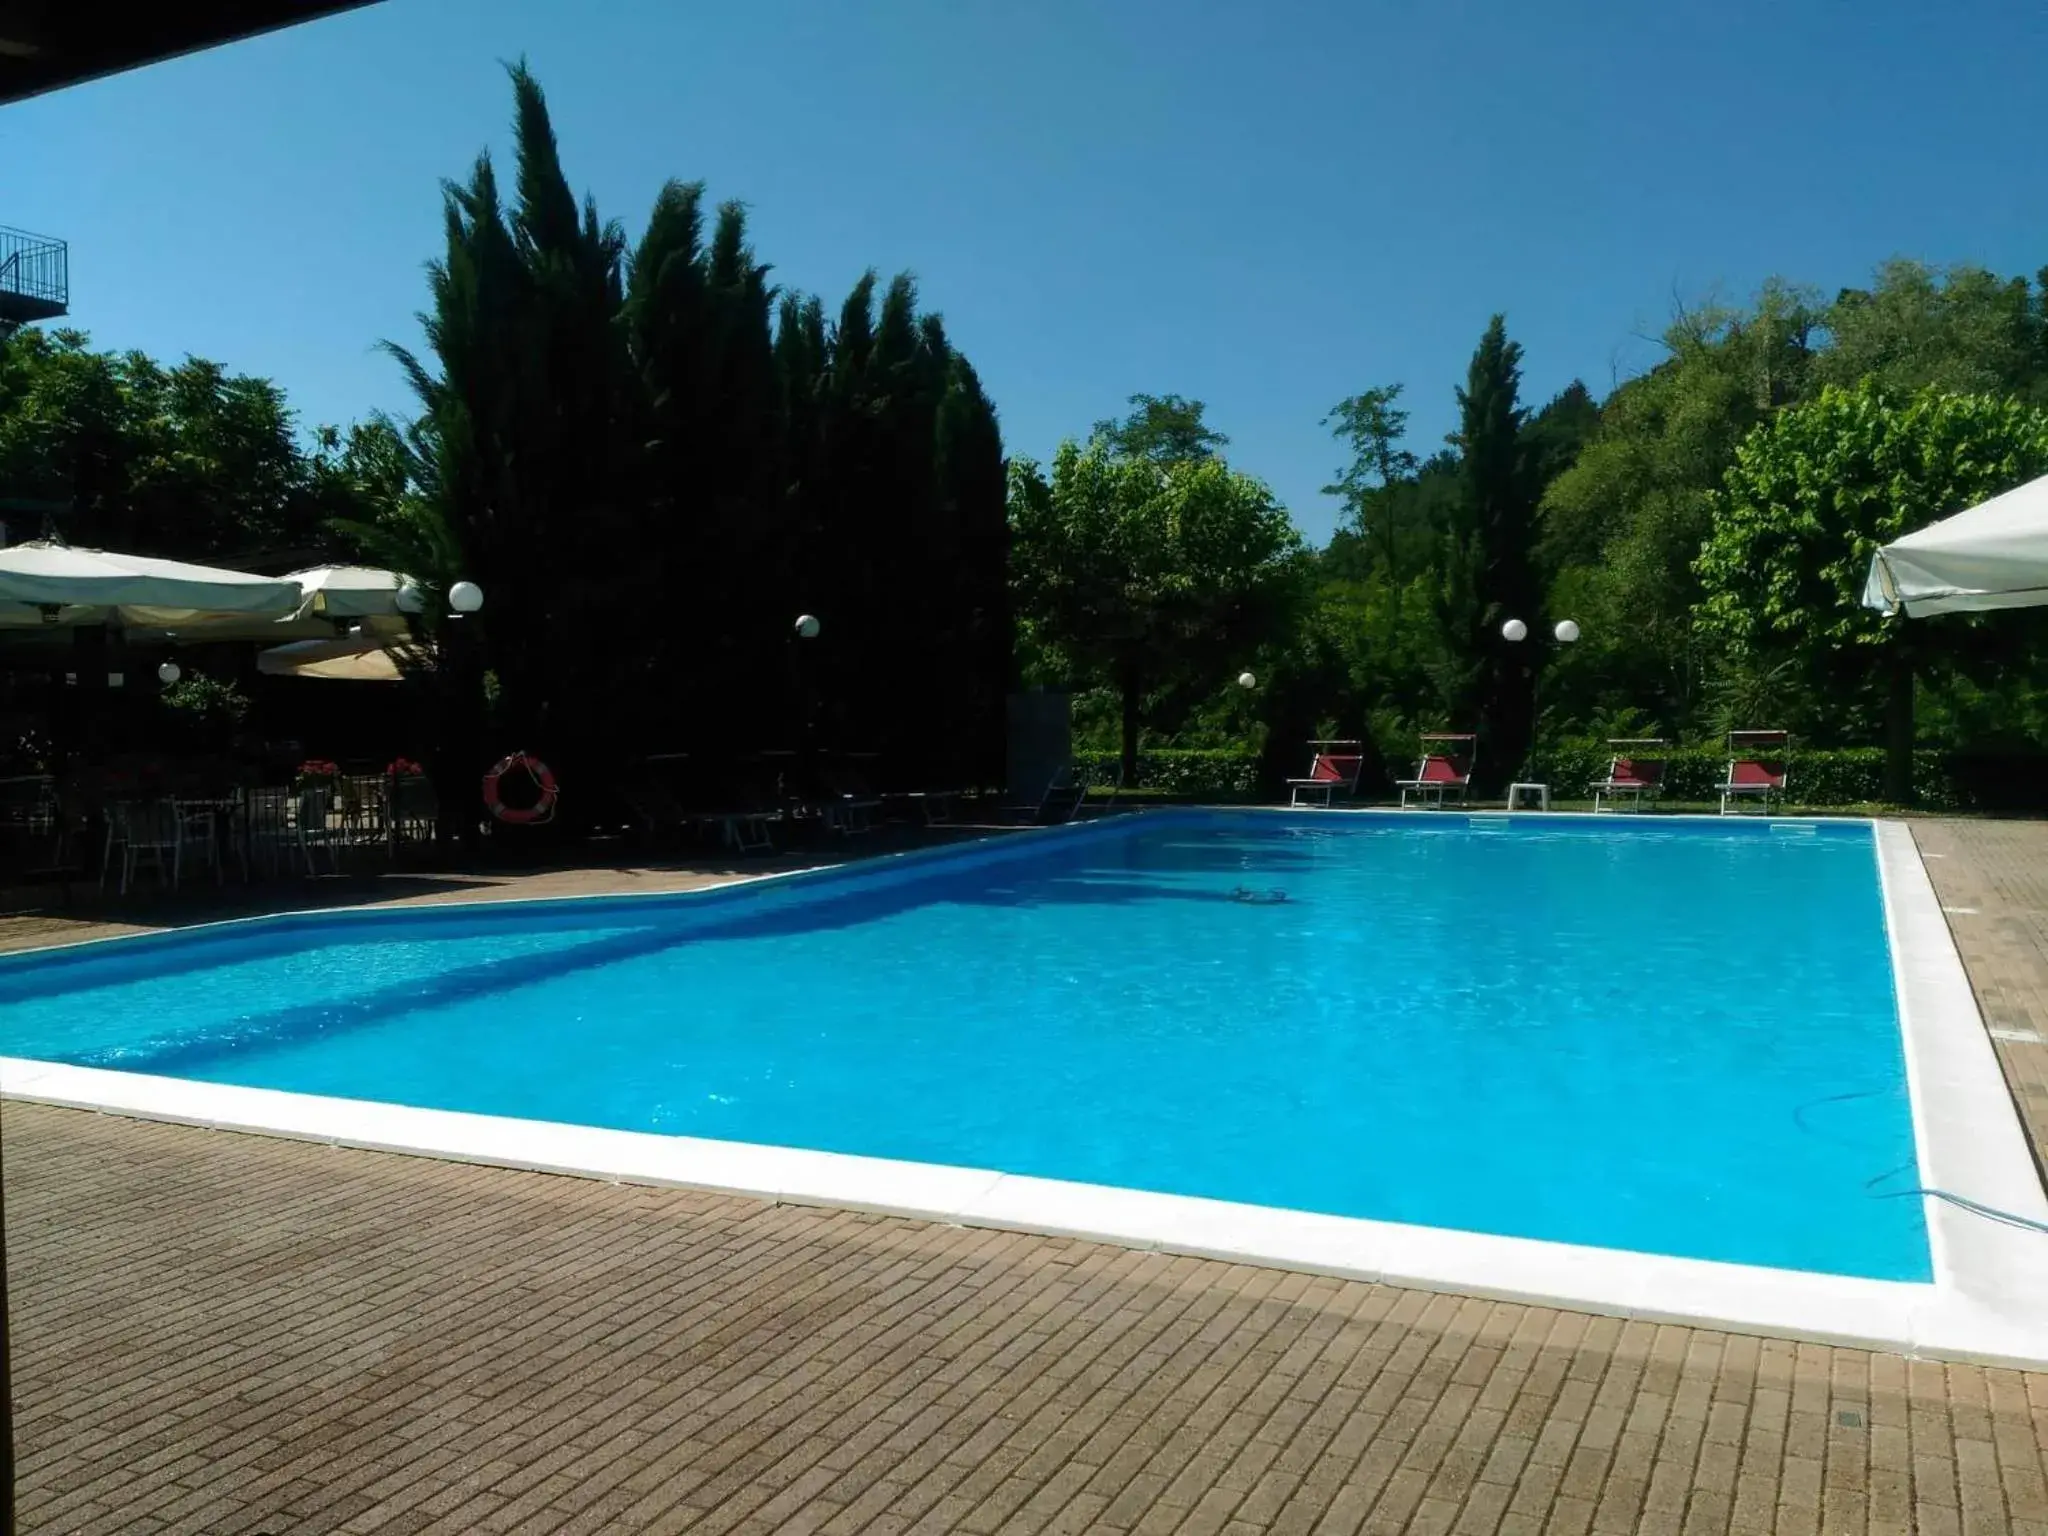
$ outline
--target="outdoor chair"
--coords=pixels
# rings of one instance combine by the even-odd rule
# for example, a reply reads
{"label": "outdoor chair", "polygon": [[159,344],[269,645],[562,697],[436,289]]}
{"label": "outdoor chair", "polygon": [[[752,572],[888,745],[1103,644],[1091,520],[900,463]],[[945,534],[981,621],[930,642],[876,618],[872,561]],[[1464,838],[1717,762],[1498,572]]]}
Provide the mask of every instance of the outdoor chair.
{"label": "outdoor chair", "polygon": [[1609,746],[1617,750],[1611,759],[1606,776],[1590,784],[1596,813],[1619,811],[1624,801],[1632,811],[1640,811],[1646,803],[1653,802],[1661,789],[1665,763],[1661,757],[1646,754],[1642,749],[1657,749],[1668,745],[1663,739],[1635,738],[1618,738],[1609,740]]}
{"label": "outdoor chair", "polygon": [[767,853],[775,851],[773,827],[785,819],[785,813],[763,781],[765,768],[757,767],[737,773],[724,783],[712,786],[704,798],[711,808],[694,811],[691,819],[700,826],[717,832],[721,845],[738,853]]}
{"label": "outdoor chair", "polygon": [[1449,797],[1462,803],[1467,799],[1477,738],[1469,733],[1422,735],[1423,755],[1412,778],[1397,781],[1401,808],[1407,808],[1412,795],[1420,807],[1441,809]]}
{"label": "outdoor chair", "polygon": [[214,798],[194,799],[177,798],[170,802],[176,823],[179,844],[176,865],[180,871],[186,861],[185,849],[190,848],[211,869],[217,884],[223,880],[222,842],[230,809],[228,801]]}
{"label": "outdoor chair", "polygon": [[717,827],[722,845],[738,853],[774,852],[772,826],[783,818],[779,812],[751,809],[733,809],[700,815],[700,822]]}
{"label": "outdoor chair", "polygon": [[873,815],[882,805],[881,799],[870,791],[858,772],[849,761],[829,759],[822,761],[819,769],[825,796],[820,809],[828,829],[849,836],[873,831]]}
{"label": "outdoor chair", "polygon": [[345,841],[356,843],[381,843],[387,840],[389,808],[388,803],[389,775],[382,773],[351,773],[338,780],[336,788],[342,835]]}
{"label": "outdoor chair", "polygon": [[72,880],[81,872],[70,861],[73,845],[72,829],[83,823],[76,807],[68,804],[52,776],[36,774],[0,779],[0,884],[50,881],[58,884],[68,901]]}
{"label": "outdoor chair", "polygon": [[320,784],[308,784],[300,787],[294,797],[293,841],[307,877],[316,873],[316,855],[324,851],[330,873],[339,873],[338,845],[342,842],[342,833],[333,825],[334,797],[332,787]]}
{"label": "outdoor chair", "polygon": [[1020,802],[1003,807],[1006,816],[1025,818],[1033,824],[1046,825],[1062,824],[1076,818],[1087,794],[1086,782],[1070,763],[1057,769],[1050,775],[1044,790],[1035,803]]}
{"label": "outdoor chair", "polygon": [[390,824],[393,837],[400,843],[426,843],[432,841],[439,826],[440,810],[437,793],[431,780],[422,774],[395,775],[389,787],[391,800]]}
{"label": "outdoor chair", "polygon": [[1330,808],[1340,793],[1346,801],[1356,797],[1364,760],[1360,741],[1311,741],[1312,761],[1306,778],[1288,780],[1291,805],[1297,807],[1315,805]]}
{"label": "outdoor chair", "polygon": [[1790,734],[1782,730],[1730,731],[1728,739],[1730,758],[1723,781],[1719,786],[1721,815],[1737,812],[1744,801],[1752,799],[1767,813],[1783,796],[1789,777]]}
{"label": "outdoor chair", "polygon": [[1077,816],[1085,811],[1091,814],[1107,814],[1114,811],[1124,787],[1122,761],[1116,761],[1104,768],[1083,775],[1082,797],[1074,812]]}
{"label": "outdoor chair", "polygon": [[33,774],[0,778],[0,828],[13,835],[43,836],[54,832],[58,819],[58,806],[54,779],[48,775]]}
{"label": "outdoor chair", "polygon": [[113,801],[106,806],[107,824],[100,883],[104,890],[117,854],[120,860],[119,894],[127,895],[140,868],[145,864],[154,870],[161,882],[174,890],[179,883],[184,839],[177,810],[172,802],[160,799],[143,801]]}
{"label": "outdoor chair", "polygon": [[650,838],[657,838],[665,832],[688,830],[698,819],[688,812],[668,788],[649,777],[639,777],[616,785],[616,793],[620,801]]}
{"label": "outdoor chair", "polygon": [[245,798],[240,829],[241,861],[245,874],[276,878],[297,848],[291,810],[292,792],[282,787],[262,787],[249,790]]}
{"label": "outdoor chair", "polygon": [[958,811],[958,802],[965,796],[966,791],[949,789],[909,791],[900,796],[919,811],[926,826],[948,825],[952,823]]}

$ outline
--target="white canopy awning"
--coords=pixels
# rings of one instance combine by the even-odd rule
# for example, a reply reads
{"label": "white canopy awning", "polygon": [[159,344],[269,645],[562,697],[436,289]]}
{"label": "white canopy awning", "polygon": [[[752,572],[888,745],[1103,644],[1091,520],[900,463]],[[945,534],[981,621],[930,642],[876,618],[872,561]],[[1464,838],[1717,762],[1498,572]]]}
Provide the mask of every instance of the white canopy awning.
{"label": "white canopy awning", "polygon": [[333,618],[392,616],[406,611],[400,602],[400,593],[412,585],[401,573],[368,567],[328,565],[295,572],[287,579],[297,582],[302,594],[302,613]]}
{"label": "white canopy awning", "polygon": [[282,619],[296,611],[302,598],[297,581],[132,555],[33,542],[0,549],[0,624],[20,627],[118,622],[135,627],[171,628],[223,615],[241,618]]}
{"label": "white canopy awning", "polygon": [[1918,618],[1941,613],[2048,605],[2048,477],[2043,477],[1887,544],[1873,556],[1863,598],[1866,607]]}

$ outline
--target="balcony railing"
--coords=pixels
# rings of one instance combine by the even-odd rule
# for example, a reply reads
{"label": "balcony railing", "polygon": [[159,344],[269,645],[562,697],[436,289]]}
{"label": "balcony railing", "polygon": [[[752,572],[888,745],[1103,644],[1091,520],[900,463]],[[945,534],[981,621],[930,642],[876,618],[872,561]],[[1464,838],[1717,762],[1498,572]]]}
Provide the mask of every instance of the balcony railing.
{"label": "balcony railing", "polygon": [[11,329],[20,324],[59,317],[68,312],[68,247],[64,241],[0,226],[0,328]]}

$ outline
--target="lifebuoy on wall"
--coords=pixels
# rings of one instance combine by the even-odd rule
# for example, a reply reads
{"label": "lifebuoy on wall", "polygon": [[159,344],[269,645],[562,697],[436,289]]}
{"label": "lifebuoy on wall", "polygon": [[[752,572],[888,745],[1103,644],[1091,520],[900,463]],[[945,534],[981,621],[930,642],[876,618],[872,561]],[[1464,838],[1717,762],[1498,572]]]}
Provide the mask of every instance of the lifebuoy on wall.
{"label": "lifebuoy on wall", "polygon": [[[482,790],[485,805],[495,820],[508,825],[529,825],[545,822],[551,818],[559,797],[558,783],[545,762],[526,752],[514,751],[498,761],[484,776]],[[501,780],[516,770],[524,773],[533,781],[537,796],[530,806],[505,805],[501,795]]]}

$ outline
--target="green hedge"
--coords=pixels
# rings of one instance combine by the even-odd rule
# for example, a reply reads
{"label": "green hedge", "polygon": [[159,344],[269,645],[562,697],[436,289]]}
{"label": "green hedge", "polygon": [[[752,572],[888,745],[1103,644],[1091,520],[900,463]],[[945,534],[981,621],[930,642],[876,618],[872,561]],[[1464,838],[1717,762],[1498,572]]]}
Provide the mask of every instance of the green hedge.
{"label": "green hedge", "polygon": [[[1250,797],[1257,790],[1258,758],[1243,750],[1151,749],[1139,753],[1136,783],[1125,787],[1179,797],[1232,800]],[[1092,784],[1114,783],[1121,754],[1113,750],[1083,750],[1074,753],[1076,766]]]}
{"label": "green hedge", "polygon": [[[1786,802],[1815,807],[1842,807],[1882,801],[1885,753],[1877,748],[1795,750],[1790,756]],[[1553,795],[1568,799],[1590,796],[1589,784],[1605,775],[1613,751],[1602,743],[1561,744],[1536,754],[1536,776],[1551,785]],[[1723,749],[1678,749],[1666,753],[1662,796],[1668,800],[1701,802],[1717,800],[1730,755]],[[1915,782],[1917,803],[1929,809],[1954,809],[1971,799],[1961,792],[1950,769],[1949,754],[1922,750],[1915,754]]]}

